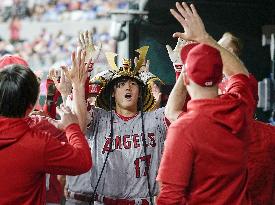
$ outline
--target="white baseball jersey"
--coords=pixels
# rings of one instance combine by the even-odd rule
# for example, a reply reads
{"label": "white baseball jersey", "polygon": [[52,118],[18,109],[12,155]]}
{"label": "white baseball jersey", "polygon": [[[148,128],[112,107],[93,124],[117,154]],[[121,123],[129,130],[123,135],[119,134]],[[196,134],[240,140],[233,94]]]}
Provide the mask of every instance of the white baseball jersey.
{"label": "white baseball jersey", "polygon": [[[97,190],[98,194],[113,198],[135,199],[140,198],[145,198],[149,197],[146,172],[145,169],[147,163],[149,165],[149,169],[151,189],[151,194],[156,195],[158,191],[156,180],[157,172],[159,166],[163,148],[164,141],[166,134],[166,127],[164,113],[164,107],[152,112],[144,112],[144,124],[147,152],[145,156],[142,140],[142,121],[140,113],[135,117],[125,122],[113,112],[114,120],[113,124],[114,128],[113,144],[112,147],[113,150],[110,154]],[[94,108],[92,112],[92,120],[87,132],[87,136],[89,139],[92,153],[93,165],[91,172],[80,176],[76,179],[70,176],[68,180],[69,189],[75,192],[87,193],[94,189],[107,154],[110,150],[110,139],[111,125],[110,120],[111,116],[109,112],[99,108]],[[76,183],[78,180],[80,183]]]}
{"label": "white baseball jersey", "polygon": [[[110,154],[100,182],[97,191],[99,194],[115,198],[127,198],[131,199],[138,198],[149,197],[148,193],[147,178],[145,169],[146,163],[149,165],[150,183],[152,188],[151,193],[156,196],[157,192],[157,185],[155,180],[162,153],[163,145],[166,133],[166,129],[164,115],[164,108],[162,108],[152,112],[144,112],[144,125],[147,151],[147,155],[145,155],[142,141],[142,122],[140,113],[135,117],[128,121],[124,121],[113,112],[114,120],[114,132],[112,149],[115,149]],[[89,129],[88,136],[91,140],[92,153],[94,166],[91,173],[91,183],[94,188],[107,153],[110,151],[110,134],[111,130],[110,113],[102,109],[95,109],[93,113],[93,122]]]}

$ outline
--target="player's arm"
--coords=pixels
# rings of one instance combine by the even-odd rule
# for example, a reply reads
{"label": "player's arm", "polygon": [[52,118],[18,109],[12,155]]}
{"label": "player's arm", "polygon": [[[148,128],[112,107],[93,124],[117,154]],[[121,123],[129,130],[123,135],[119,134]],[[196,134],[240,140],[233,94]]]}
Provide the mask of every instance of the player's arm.
{"label": "player's arm", "polygon": [[237,56],[233,54],[226,49],[220,46],[206,31],[204,25],[193,4],[189,7],[185,2],[181,3],[176,3],[176,9],[170,9],[171,13],[178,21],[182,26],[184,30],[184,33],[177,32],[173,34],[173,37],[179,37],[186,40],[190,40],[195,41],[199,43],[203,43],[207,44],[216,48],[220,51],[224,67],[224,74],[229,76],[241,73],[247,75],[248,75],[248,71],[244,65]]}
{"label": "player's arm", "polygon": [[87,81],[88,77],[88,72],[92,71],[94,63],[97,60],[101,50],[101,44],[96,48],[93,43],[92,36],[90,32],[86,31],[85,33],[81,33],[79,37],[79,41],[80,47],[78,47],[77,55],[74,51],[72,54],[72,68],[70,71],[63,67],[65,71],[66,76],[71,80],[73,89],[72,94],[73,92],[73,108],[79,120],[79,123],[82,131],[85,131],[88,123],[87,112],[87,104],[85,96],[85,85]]}
{"label": "player's arm", "polygon": [[79,122],[80,127],[82,131],[86,131],[87,119],[87,107],[85,99],[85,84],[88,74],[88,67],[87,63],[85,66],[85,63],[86,51],[80,49],[77,52],[73,52],[71,56],[72,64],[72,68],[70,69],[63,67],[62,68],[64,71],[67,78],[72,82],[73,104],[73,110],[76,115],[77,115]]}
{"label": "player's arm", "polygon": [[183,76],[182,72],[177,80],[175,85],[172,90],[169,96],[165,109],[165,117],[171,122],[175,121],[183,111],[182,110],[183,107],[186,99],[187,91],[183,81]]}
{"label": "player's arm", "polygon": [[177,44],[173,51],[169,45],[166,45],[166,46],[169,56],[170,59],[173,64],[176,75],[176,83],[171,92],[168,99],[165,109],[165,117],[171,122],[175,121],[182,112],[184,104],[186,99],[187,91],[185,86],[183,82],[183,77],[181,73],[182,73],[183,69],[183,64],[180,58],[180,53],[182,48],[187,42],[182,40],[181,38],[178,38]]}
{"label": "player's arm", "polygon": [[80,129],[76,115],[73,114],[69,108],[62,105],[61,109],[57,109],[58,113],[61,117],[61,121],[51,120],[54,125],[60,129],[65,130],[68,143],[61,142],[52,136],[48,134],[48,136],[44,138],[46,141],[44,151],[44,157],[43,164],[44,162],[44,167],[43,171],[47,173],[53,174],[70,175],[78,175],[87,172],[91,168],[92,164],[90,149],[86,139]]}
{"label": "player's arm", "polygon": [[71,93],[72,87],[70,80],[67,78],[65,76],[63,69],[59,68],[60,69],[56,69],[52,68],[53,69],[50,69],[48,77],[53,81],[56,88],[59,93],[61,94],[63,103],[66,107],[67,106],[66,102],[68,97]]}
{"label": "player's arm", "polygon": [[182,186],[174,184],[166,183],[159,183],[160,187],[160,193],[158,197],[157,198],[157,204],[160,205],[166,205],[173,204],[171,205],[178,204],[185,205],[186,203],[185,197],[183,197],[183,190]]}

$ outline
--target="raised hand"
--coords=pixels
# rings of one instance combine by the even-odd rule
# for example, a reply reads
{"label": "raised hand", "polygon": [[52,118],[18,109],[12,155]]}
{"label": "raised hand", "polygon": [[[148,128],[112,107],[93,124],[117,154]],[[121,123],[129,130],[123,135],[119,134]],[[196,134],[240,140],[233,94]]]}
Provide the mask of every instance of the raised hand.
{"label": "raised hand", "polygon": [[60,120],[56,120],[49,118],[48,121],[52,124],[59,129],[63,130],[68,126],[71,124],[75,124],[73,123],[79,124],[78,119],[76,115],[72,113],[69,107],[65,107],[63,104],[59,107],[57,107],[57,112],[60,116],[61,118]]}
{"label": "raised hand", "polygon": [[66,77],[71,81],[72,85],[83,86],[84,89],[85,82],[88,76],[89,63],[91,62],[91,58],[90,61],[86,64],[85,65],[86,52],[85,50],[79,49],[76,55],[76,52],[72,52],[71,58],[72,64],[72,66],[70,70],[68,67],[64,66],[61,67],[64,72]]}
{"label": "raised hand", "polygon": [[101,51],[102,45],[101,43],[96,47],[94,44],[91,32],[87,31],[85,32],[80,34],[79,37],[79,42],[80,48],[77,49],[80,49],[85,50],[87,54],[86,55],[85,59],[85,63],[90,63],[94,64],[98,58],[99,55]]}
{"label": "raised hand", "polygon": [[62,68],[61,70],[60,75],[60,81],[58,81],[59,76],[57,71],[55,70],[57,69],[51,69],[49,72],[49,73],[48,77],[53,80],[57,90],[61,93],[62,99],[64,104],[66,104],[66,102],[67,96],[71,94],[72,86],[72,85],[69,79],[66,77],[64,72]]}
{"label": "raised hand", "polygon": [[171,14],[175,17],[182,26],[184,29],[184,33],[177,32],[173,34],[173,37],[179,37],[186,40],[199,42],[207,36],[208,36],[207,31],[206,33],[205,27],[193,4],[190,5],[190,7],[184,2],[181,3],[181,4],[177,2],[176,5],[177,10],[171,9],[170,10]]}
{"label": "raised hand", "polygon": [[166,45],[166,48],[170,59],[173,64],[182,64],[181,60],[180,55],[181,50],[184,45],[188,44],[189,41],[187,41],[181,38],[178,38],[178,40],[176,45],[173,51],[173,49],[172,49],[170,45]]}

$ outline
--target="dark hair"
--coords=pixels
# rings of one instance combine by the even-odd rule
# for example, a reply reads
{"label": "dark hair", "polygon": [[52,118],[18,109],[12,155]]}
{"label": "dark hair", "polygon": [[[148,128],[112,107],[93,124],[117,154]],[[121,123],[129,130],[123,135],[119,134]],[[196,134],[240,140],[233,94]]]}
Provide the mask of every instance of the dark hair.
{"label": "dark hair", "polygon": [[11,118],[24,117],[28,108],[35,105],[38,97],[39,91],[39,84],[36,76],[30,69],[18,64],[14,64],[5,67],[4,69],[0,71],[0,116],[11,117]]}
{"label": "dark hair", "polygon": [[[127,80],[132,80],[136,82],[138,84],[139,90],[139,95],[138,106],[138,110],[142,110],[142,106],[140,101],[143,100],[144,92],[144,85],[138,80],[132,77],[126,76],[121,76],[123,77],[119,77],[111,82],[106,88],[107,92],[106,93],[107,96],[112,95],[113,92],[115,87],[118,86],[119,83],[129,81]],[[116,98],[112,97],[112,108],[115,109],[115,99]]]}

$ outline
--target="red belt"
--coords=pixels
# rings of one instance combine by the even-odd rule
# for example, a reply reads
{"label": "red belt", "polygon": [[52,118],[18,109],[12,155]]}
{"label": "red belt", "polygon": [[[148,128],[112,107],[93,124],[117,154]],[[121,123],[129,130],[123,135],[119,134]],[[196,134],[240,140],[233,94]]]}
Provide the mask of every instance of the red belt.
{"label": "red belt", "polygon": [[[106,205],[135,205],[135,200],[121,199],[114,199],[106,197],[103,197],[103,203]],[[68,190],[68,195],[69,197],[79,201],[88,202],[95,201],[99,201],[98,198],[99,198],[97,194],[93,199],[92,195],[88,195],[79,193],[73,193],[69,191]],[[146,199],[141,199],[142,202],[141,205],[149,205],[149,201]]]}
{"label": "red belt", "polygon": [[97,200],[97,196],[93,197],[91,196],[93,195],[88,195],[84,194],[76,193],[68,191],[67,194],[68,194],[68,198],[74,199],[80,201],[87,202],[91,202],[92,200],[92,202]]}

